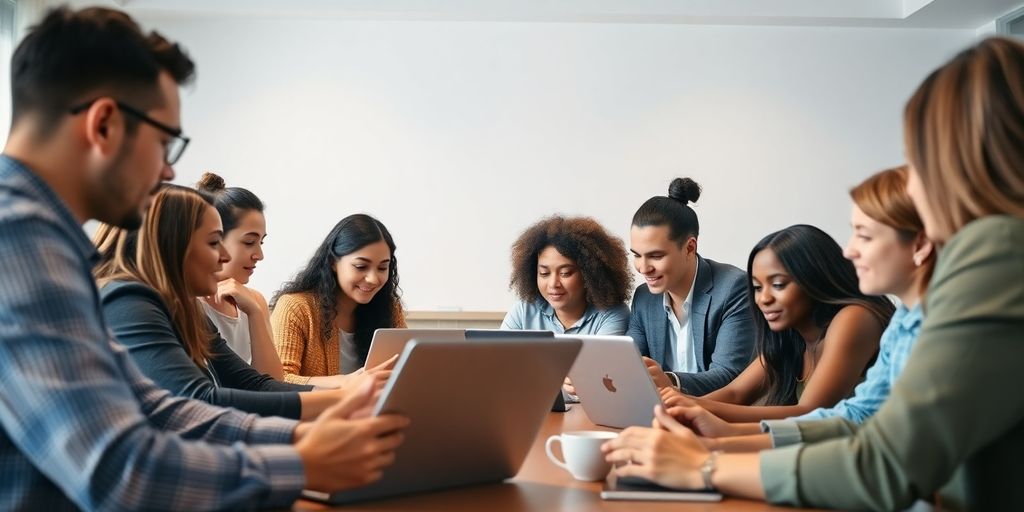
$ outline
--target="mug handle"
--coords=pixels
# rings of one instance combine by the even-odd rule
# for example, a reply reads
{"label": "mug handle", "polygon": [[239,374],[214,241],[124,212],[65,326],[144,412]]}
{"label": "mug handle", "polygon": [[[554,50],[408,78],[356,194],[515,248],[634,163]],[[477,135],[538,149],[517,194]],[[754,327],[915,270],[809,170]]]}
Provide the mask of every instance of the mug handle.
{"label": "mug handle", "polygon": [[566,463],[560,460],[553,454],[552,449],[552,444],[557,440],[561,445],[561,437],[558,435],[551,435],[547,440],[545,444],[545,450],[548,457],[554,464],[566,470],[570,470],[569,469]]}

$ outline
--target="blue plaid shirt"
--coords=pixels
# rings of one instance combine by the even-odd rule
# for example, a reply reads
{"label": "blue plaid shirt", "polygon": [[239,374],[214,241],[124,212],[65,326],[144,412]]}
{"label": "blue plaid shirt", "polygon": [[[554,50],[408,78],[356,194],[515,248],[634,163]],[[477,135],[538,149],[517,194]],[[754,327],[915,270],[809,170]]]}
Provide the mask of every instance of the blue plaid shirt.
{"label": "blue plaid shirt", "polygon": [[922,321],[922,308],[920,303],[910,310],[902,305],[898,307],[881,337],[878,358],[868,371],[864,380],[855,388],[853,397],[840,401],[832,408],[819,408],[804,415],[784,420],[768,420],[762,422],[762,429],[771,432],[773,446],[783,446],[801,442],[801,434],[795,422],[838,417],[847,419],[854,423],[861,424],[875,414],[888,397],[892,386],[905,367],[913,346],[920,332]]}
{"label": "blue plaid shirt", "polygon": [[0,510],[30,509],[147,510],[233,509],[288,505],[297,498],[304,484],[303,467],[291,443],[295,421],[260,417],[173,396],[144,377],[107,330],[91,271],[97,252],[64,203],[39,177],[13,159],[0,155],[0,427]]}

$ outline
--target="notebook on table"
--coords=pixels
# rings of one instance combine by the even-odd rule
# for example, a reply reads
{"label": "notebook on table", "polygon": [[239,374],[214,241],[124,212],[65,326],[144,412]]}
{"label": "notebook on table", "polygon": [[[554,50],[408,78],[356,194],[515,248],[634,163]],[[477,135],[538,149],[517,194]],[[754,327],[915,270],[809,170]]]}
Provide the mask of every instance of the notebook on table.
{"label": "notebook on table", "polygon": [[680,490],[663,487],[645,479],[633,477],[625,478],[616,476],[613,470],[606,480],[601,492],[601,498],[605,500],[630,501],[682,501],[715,502],[723,500],[722,494],[715,491],[703,490]]}

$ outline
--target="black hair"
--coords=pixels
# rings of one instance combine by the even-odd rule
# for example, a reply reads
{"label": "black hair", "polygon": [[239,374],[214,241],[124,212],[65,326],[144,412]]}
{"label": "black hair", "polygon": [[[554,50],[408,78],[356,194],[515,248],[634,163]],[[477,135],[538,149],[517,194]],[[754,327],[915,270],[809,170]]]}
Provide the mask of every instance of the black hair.
{"label": "black hair", "polygon": [[197,189],[205,192],[213,197],[215,206],[221,218],[225,234],[237,227],[240,217],[246,212],[251,211],[264,212],[264,203],[253,193],[245,188],[237,187],[226,187],[223,178],[212,172],[205,172],[196,186]]}
{"label": "black hair", "polygon": [[699,198],[702,191],[700,185],[690,178],[676,178],[670,183],[668,196],[656,196],[649,199],[637,210],[632,219],[632,225],[637,227],[660,226],[670,226],[669,239],[680,246],[689,237],[699,237],[699,224],[696,213],[687,203],[695,203]]}
{"label": "black hair", "polygon": [[[144,33],[131,17],[120,11],[96,7],[74,11],[64,6],[49,11],[20,43],[13,53],[11,63],[12,127],[25,115],[33,112],[39,120],[37,137],[45,137],[52,133],[62,116],[78,103],[91,100],[90,94],[113,94],[116,100],[131,103],[133,107],[143,111],[159,106],[162,99],[158,83],[159,72],[166,71],[179,85],[191,81],[195,72],[195,65],[181,48],[155,32]],[[126,129],[131,134],[139,122],[131,116],[126,116]]]}
{"label": "black hair", "polygon": [[398,264],[395,254],[396,246],[389,231],[379,220],[364,214],[355,214],[344,218],[336,224],[304,267],[273,296],[270,307],[274,307],[278,299],[284,294],[303,293],[312,294],[319,305],[323,337],[335,336],[334,327],[338,297],[341,292],[335,273],[335,264],[340,258],[375,242],[384,241],[389,248],[391,260],[388,271],[388,280],[366,305],[357,305],[355,312],[355,339],[360,361],[364,363],[374,331],[379,328],[393,328],[402,324]]}
{"label": "black hair", "polygon": [[[851,305],[863,306],[876,316],[881,325],[887,325],[895,308],[887,298],[864,295],[859,289],[858,281],[853,264],[843,256],[843,250],[830,235],[811,225],[794,225],[768,235],[756,244],[750,253],[747,266],[748,276],[753,276],[752,264],[757,254],[766,249],[771,249],[796,284],[812,303],[811,318],[814,324],[821,329],[822,338],[836,314],[845,307]],[[755,292],[751,277],[747,284],[750,313],[753,317],[757,333],[756,344],[757,356],[764,358],[767,385],[766,405],[783,405],[796,403],[796,384],[803,372],[803,357],[806,347],[805,341],[794,327],[777,333],[771,330],[755,299]]]}

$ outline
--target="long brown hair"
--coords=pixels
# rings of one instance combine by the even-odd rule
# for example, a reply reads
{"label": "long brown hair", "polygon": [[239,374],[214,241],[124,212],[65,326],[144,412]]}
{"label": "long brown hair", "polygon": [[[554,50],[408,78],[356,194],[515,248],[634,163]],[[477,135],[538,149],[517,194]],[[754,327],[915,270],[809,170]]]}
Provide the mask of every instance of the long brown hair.
{"label": "long brown hair", "polygon": [[964,51],[929,76],[909,100],[904,111],[904,136],[908,160],[918,174],[927,193],[927,200],[936,223],[930,235],[938,241],[944,241],[969,222],[986,215],[1003,214],[1024,217],[1024,123],[1024,45],[1009,38],[991,37]]}
{"label": "long brown hair", "polygon": [[99,253],[100,259],[94,268],[93,273],[100,287],[112,280],[121,278],[128,277],[128,272],[136,269],[135,261],[137,236],[137,230],[130,230],[104,223],[101,223],[93,235],[93,242]]}
{"label": "long brown hair", "polygon": [[153,288],[161,297],[170,311],[173,325],[191,359],[200,367],[205,367],[210,353],[210,343],[214,334],[209,331],[195,295],[186,285],[184,277],[184,262],[187,249],[195,232],[199,227],[206,209],[214,207],[211,197],[190,188],[167,184],[156,195],[140,229],[136,233],[102,224],[93,239],[101,254],[101,264],[96,268],[95,275],[101,287],[112,280],[136,280]]}
{"label": "long brown hair", "polygon": [[305,266],[273,296],[269,306],[272,310],[281,296],[288,294],[311,294],[319,307],[323,343],[336,334],[335,324],[339,297],[344,293],[339,286],[335,272],[335,265],[339,259],[373,243],[384,241],[390,250],[390,261],[387,280],[369,303],[357,306],[355,310],[355,339],[359,360],[365,361],[375,329],[382,328],[404,327],[404,315],[401,303],[401,293],[395,243],[391,234],[382,222],[366,214],[354,214],[344,218],[335,225]]}
{"label": "long brown hair", "polygon": [[[913,243],[916,238],[924,233],[924,225],[907,191],[909,168],[905,165],[878,172],[850,190],[850,196],[859,209],[869,217],[896,230],[901,241],[907,244]],[[919,293],[923,294],[926,289],[932,275],[936,259],[936,251],[932,250],[914,272],[914,277]]]}

